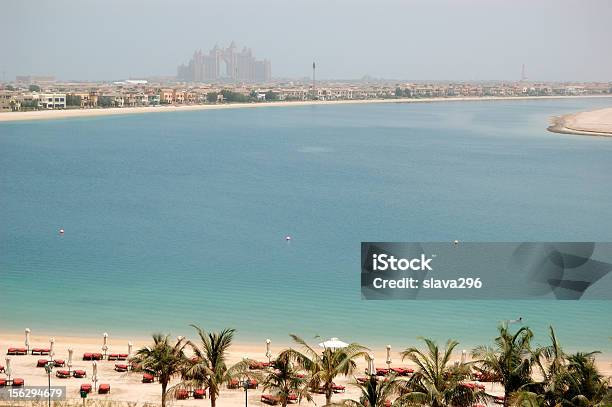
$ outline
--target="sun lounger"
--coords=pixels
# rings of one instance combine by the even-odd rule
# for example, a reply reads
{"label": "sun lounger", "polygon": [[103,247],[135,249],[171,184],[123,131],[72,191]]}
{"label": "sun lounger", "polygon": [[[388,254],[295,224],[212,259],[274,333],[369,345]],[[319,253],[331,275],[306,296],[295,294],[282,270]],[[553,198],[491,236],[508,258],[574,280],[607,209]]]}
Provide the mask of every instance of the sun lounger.
{"label": "sun lounger", "polygon": [[15,387],[23,387],[24,385],[24,379],[20,378],[16,378],[12,380],[12,386]]}
{"label": "sun lounger", "polygon": [[66,370],[60,370],[56,371],[56,377],[61,378],[69,378],[70,376],[70,372]]}
{"label": "sun lounger", "polygon": [[271,395],[269,394],[265,394],[261,395],[261,402],[262,402],[269,405],[276,405],[280,403],[280,397]]}
{"label": "sun lounger", "polygon": [[85,391],[83,392],[90,393],[92,390],[92,385],[90,384],[84,383],[86,384],[81,384],[80,389],[80,391]]}
{"label": "sun lounger", "polygon": [[0,379],[0,387],[5,387],[7,384],[7,380],[5,379]]}
{"label": "sun lounger", "polygon": [[193,398],[195,399],[202,399],[206,397],[206,389],[198,389],[194,390]]}
{"label": "sun lounger", "polygon": [[5,370],[4,366],[0,365],[0,373],[4,373],[5,371]]}
{"label": "sun lounger", "polygon": [[37,360],[37,364],[36,366],[40,368],[41,367],[45,367],[50,361],[46,359],[39,359]]}
{"label": "sun lounger", "polygon": [[57,367],[64,367],[65,365],[65,361],[60,359],[56,359],[58,360],[54,360],[54,366]]}
{"label": "sun lounger", "polygon": [[415,371],[412,369],[398,367],[396,368],[391,368],[390,370],[399,376],[407,376]]}
{"label": "sun lounger", "polygon": [[100,384],[98,390],[98,394],[105,394],[110,393],[110,384]]}
{"label": "sun lounger", "polygon": [[379,376],[384,376],[388,374],[389,373],[389,369],[383,368],[376,368],[376,375]]}
{"label": "sun lounger", "polygon": [[83,356],[83,360],[102,360],[103,356],[101,353],[84,353]]}
{"label": "sun lounger", "polygon": [[73,377],[78,378],[82,378],[86,377],[86,371],[82,370],[74,370],[73,373]]}
{"label": "sun lounger", "polygon": [[114,370],[118,372],[127,372],[128,370],[128,365],[126,364],[115,364],[115,368]]}
{"label": "sun lounger", "polygon": [[179,400],[185,400],[189,398],[189,393],[187,390],[183,389],[179,389],[176,393],[176,399]]}
{"label": "sun lounger", "polygon": [[7,351],[7,355],[27,355],[28,352],[26,348],[8,348]]}
{"label": "sun lounger", "polygon": [[50,351],[50,349],[46,348],[34,348],[31,350],[31,354],[34,355],[49,355]]}
{"label": "sun lounger", "polygon": [[231,379],[229,383],[227,385],[228,389],[236,389],[241,386],[240,385],[239,381],[236,379]]}
{"label": "sun lounger", "polygon": [[154,375],[148,373],[144,373],[142,378],[142,382],[145,383],[153,383],[154,381]]}
{"label": "sun lounger", "polygon": [[344,393],[346,389],[345,386],[338,385],[334,384],[332,384],[332,389],[334,393]]}
{"label": "sun lounger", "polygon": [[248,389],[257,389],[259,384],[258,385],[258,381],[254,379],[250,379],[248,382]]}
{"label": "sun lounger", "polygon": [[497,404],[504,404],[505,399],[504,396],[494,396],[494,403]]}
{"label": "sun lounger", "polygon": [[267,362],[262,362],[254,361],[249,364],[249,369],[254,370],[262,370],[271,366],[271,363]]}
{"label": "sun lounger", "polygon": [[114,360],[118,360],[118,354],[110,354],[107,356],[107,360],[111,361]]}

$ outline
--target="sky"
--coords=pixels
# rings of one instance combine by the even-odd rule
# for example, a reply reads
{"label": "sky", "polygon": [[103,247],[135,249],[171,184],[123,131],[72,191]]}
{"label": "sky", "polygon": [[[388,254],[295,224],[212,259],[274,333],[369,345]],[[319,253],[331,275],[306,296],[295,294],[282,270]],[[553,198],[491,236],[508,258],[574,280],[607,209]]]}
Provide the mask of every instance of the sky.
{"label": "sky", "polygon": [[525,63],[527,78],[536,81],[612,81],[612,1],[608,0],[403,0],[72,0],[0,0],[0,12],[3,37],[0,42],[0,79],[13,81],[16,75],[52,75],[61,80],[107,80],[176,75],[177,64],[188,62],[195,49],[209,50],[216,44],[227,47],[234,40],[239,47],[249,46],[258,58],[269,58],[272,62],[272,76],[278,78],[299,78],[311,75],[312,60],[317,62],[317,79],[358,79],[366,75],[379,78],[410,80],[519,80],[521,75],[521,65]]}

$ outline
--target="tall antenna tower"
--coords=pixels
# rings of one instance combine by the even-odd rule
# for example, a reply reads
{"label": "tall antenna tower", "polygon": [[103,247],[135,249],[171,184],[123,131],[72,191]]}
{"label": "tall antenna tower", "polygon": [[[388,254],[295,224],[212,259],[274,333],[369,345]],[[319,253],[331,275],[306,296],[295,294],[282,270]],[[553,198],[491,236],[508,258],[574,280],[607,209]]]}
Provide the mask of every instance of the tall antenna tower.
{"label": "tall antenna tower", "polygon": [[316,97],[316,81],[315,72],[316,66],[314,60],[312,65],[313,75],[312,73],[313,81],[313,99],[317,98]]}
{"label": "tall antenna tower", "polygon": [[525,68],[525,64],[522,64],[521,79],[523,81],[525,81],[527,78]]}

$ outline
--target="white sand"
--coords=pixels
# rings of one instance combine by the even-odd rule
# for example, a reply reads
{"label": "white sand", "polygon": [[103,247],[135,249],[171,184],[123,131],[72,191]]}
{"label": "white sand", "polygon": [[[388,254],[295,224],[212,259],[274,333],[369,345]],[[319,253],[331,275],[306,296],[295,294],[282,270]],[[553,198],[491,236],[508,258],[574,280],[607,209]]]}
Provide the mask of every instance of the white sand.
{"label": "white sand", "polygon": [[57,119],[80,117],[102,116],[160,112],[168,112],[202,110],[245,108],[323,105],[361,104],[384,103],[411,103],[444,102],[479,101],[549,99],[574,98],[612,97],[612,95],[593,95],[591,96],[540,96],[510,97],[464,97],[442,98],[402,99],[347,100],[335,101],[307,101],[285,102],[247,103],[239,103],[212,105],[172,105],[153,107],[104,108],[89,109],[51,110],[19,112],[8,112],[0,113],[0,122]]}
{"label": "white sand", "polygon": [[[110,399],[124,401],[160,403],[160,387],[158,383],[147,384],[141,383],[142,373],[119,373],[113,370],[115,363],[127,363],[111,361],[98,361],[98,384],[107,383],[111,385],[111,393],[107,395],[90,394],[87,399]],[[102,338],[56,337],[55,342],[55,359],[68,359],[67,348],[74,348],[72,369],[86,370],[88,377],[83,379],[59,379],[52,375],[50,384],[67,387],[68,399],[80,400],[79,392],[80,384],[91,383],[92,361],[82,361],[83,352],[101,352]],[[28,355],[26,356],[9,356],[11,360],[12,378],[23,378],[26,385],[46,386],[48,378],[44,368],[35,368],[38,359],[45,359],[49,356]],[[232,346],[229,356],[230,363],[235,363],[241,360],[245,355],[256,360],[265,361],[265,343],[260,345],[251,345],[237,344]],[[218,400],[218,406],[240,407],[244,405],[244,391],[240,389],[233,390],[223,389]],[[24,347],[24,334],[18,335],[14,334],[0,334],[0,364],[4,367],[7,347]],[[359,398],[359,390],[349,384],[353,378],[338,377],[335,383],[347,386],[345,394],[336,394],[332,400],[339,401],[345,398]],[[109,337],[109,353],[127,353],[127,344],[130,339]],[[30,348],[49,348],[49,335],[31,335]],[[261,387],[248,393],[249,405],[259,406],[264,404],[259,400],[263,392]],[[189,406],[209,406],[209,399],[201,400],[188,399],[183,401],[174,401],[174,405]],[[133,352],[151,342],[149,338],[131,338],[134,345]],[[378,367],[385,367],[386,350],[382,349],[375,353]],[[325,405],[325,395],[314,395],[316,405]],[[400,363],[397,353],[393,356],[397,363],[393,363],[392,367],[407,367],[408,363]],[[362,376],[366,366],[365,361],[360,360],[357,376]],[[273,342],[270,348],[274,356],[283,348],[278,348]],[[301,405],[315,405],[304,402]],[[0,377],[6,377],[1,372]]]}
{"label": "white sand", "polygon": [[548,129],[554,132],[572,134],[612,137],[612,108],[605,108],[592,111],[575,113],[553,118],[552,124]]}

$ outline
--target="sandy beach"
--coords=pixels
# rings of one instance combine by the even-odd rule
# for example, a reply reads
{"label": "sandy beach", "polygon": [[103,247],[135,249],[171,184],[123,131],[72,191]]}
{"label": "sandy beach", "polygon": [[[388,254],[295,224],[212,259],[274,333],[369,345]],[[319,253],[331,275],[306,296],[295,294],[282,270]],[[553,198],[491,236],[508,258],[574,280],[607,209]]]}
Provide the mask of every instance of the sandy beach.
{"label": "sandy beach", "polygon": [[558,133],[597,136],[612,137],[612,108],[605,108],[592,111],[574,113],[552,118],[552,124],[547,130]]}
{"label": "sandy beach", "polygon": [[[111,384],[111,393],[107,395],[90,394],[87,400],[112,400],[145,403],[159,403],[160,388],[157,383],[141,383],[142,374],[134,372],[119,373],[114,370],[115,361],[98,361],[98,385],[102,383]],[[67,387],[68,400],[78,401],[80,384],[91,383],[92,361],[82,361],[83,352],[102,352],[102,338],[55,336],[55,359],[68,360],[68,348],[74,349],[74,357],[72,369],[81,369],[87,371],[87,377],[83,379],[61,379],[52,374],[51,385]],[[44,369],[35,367],[37,360],[49,358],[48,356],[27,355],[23,356],[10,356],[11,362],[12,378],[24,378],[25,385],[38,386],[46,386],[48,378]],[[229,364],[235,363],[246,357],[256,360],[265,361],[265,344],[258,345],[236,344],[232,346],[229,356]],[[133,342],[133,352],[140,348],[149,344],[149,338],[120,338],[110,336],[108,353],[128,353],[128,341]],[[0,334],[0,351],[2,355],[0,365],[5,365],[6,351],[8,347],[24,347],[24,334]],[[244,405],[244,391],[240,389],[235,390],[223,389],[218,402],[221,406],[239,407]],[[354,378],[338,377],[335,383],[346,386],[346,392],[334,395],[334,400],[339,401],[345,398],[358,399],[359,390],[352,385]],[[48,348],[50,335],[44,334],[32,334],[30,341],[30,348]],[[261,388],[248,391],[249,405],[265,405],[259,400],[263,392]],[[392,349],[392,367],[407,367],[415,369],[410,363],[402,362],[398,352],[402,349]],[[173,401],[173,405],[188,406],[208,406],[210,401],[189,399],[184,401]],[[385,367],[386,349],[371,349],[375,357],[377,367]],[[611,361],[606,359],[598,359],[598,365],[604,375],[608,376],[612,374]],[[485,383],[487,392],[496,395],[504,394],[499,384]],[[302,402],[307,405],[324,405],[324,395],[314,395],[315,404]],[[362,376],[366,366],[365,360],[359,360],[357,376]],[[272,357],[285,347],[271,343]],[[455,360],[460,359],[460,351],[458,351]]]}
{"label": "sandy beach", "polygon": [[[144,403],[160,403],[160,386],[156,383],[141,383],[142,373],[119,373],[114,370],[115,363],[126,363],[102,360],[98,362],[98,384],[106,383],[111,385],[111,393],[107,395],[90,394],[87,400],[102,400],[106,399]],[[73,364],[72,369],[81,369],[87,371],[87,377],[83,379],[61,379],[51,376],[51,384],[55,386],[67,386],[68,400],[80,401],[79,388],[82,383],[91,383],[92,361],[82,361],[83,352],[102,352],[102,338],[67,337],[55,336],[55,359],[68,360],[68,348],[74,349]],[[48,378],[45,369],[36,367],[37,360],[48,358],[48,356],[26,355],[24,356],[10,356],[11,362],[12,378],[23,378],[26,386],[46,386]],[[229,356],[230,364],[238,362],[244,357],[265,362],[265,344],[258,345],[236,344],[232,346]],[[133,352],[140,348],[149,344],[149,338],[119,338],[110,336],[108,353],[127,353],[129,340],[133,342]],[[8,347],[24,347],[24,335],[12,334],[0,334],[0,365],[6,365],[6,352]],[[240,389],[233,390],[223,388],[217,405],[235,407],[244,405],[244,391]],[[354,378],[338,377],[335,383],[346,386],[346,392],[334,395],[334,400],[339,401],[346,398],[357,399],[360,391],[352,385]],[[32,334],[30,342],[30,348],[49,348],[50,335]],[[173,405],[190,406],[209,406],[209,399],[201,400],[188,399],[183,401],[174,401]],[[248,392],[249,405],[266,405],[259,400],[264,391],[260,388]],[[398,353],[401,349],[393,349],[392,360],[392,367],[416,367],[408,363],[402,362]],[[378,367],[385,367],[386,349],[372,349]],[[497,394],[502,394],[502,388],[497,384],[486,383],[487,391]],[[324,395],[314,395],[315,404],[303,402],[302,405],[325,405]],[[363,376],[366,366],[365,360],[359,360],[357,376]],[[272,357],[285,347],[271,343]],[[457,358],[461,357],[458,351]],[[6,377],[3,373],[0,377]]]}
{"label": "sandy beach", "polygon": [[110,108],[84,109],[54,110],[48,110],[21,112],[8,112],[0,113],[0,122],[58,119],[85,117],[151,113],[203,110],[230,109],[270,107],[280,107],[322,105],[367,104],[390,103],[419,103],[477,101],[500,101],[557,99],[578,98],[612,98],[612,95],[591,95],[589,96],[535,96],[513,97],[471,97],[437,98],[407,99],[380,99],[325,101],[311,101],[250,103],[241,103],[206,105],[170,105],[142,107]]}

